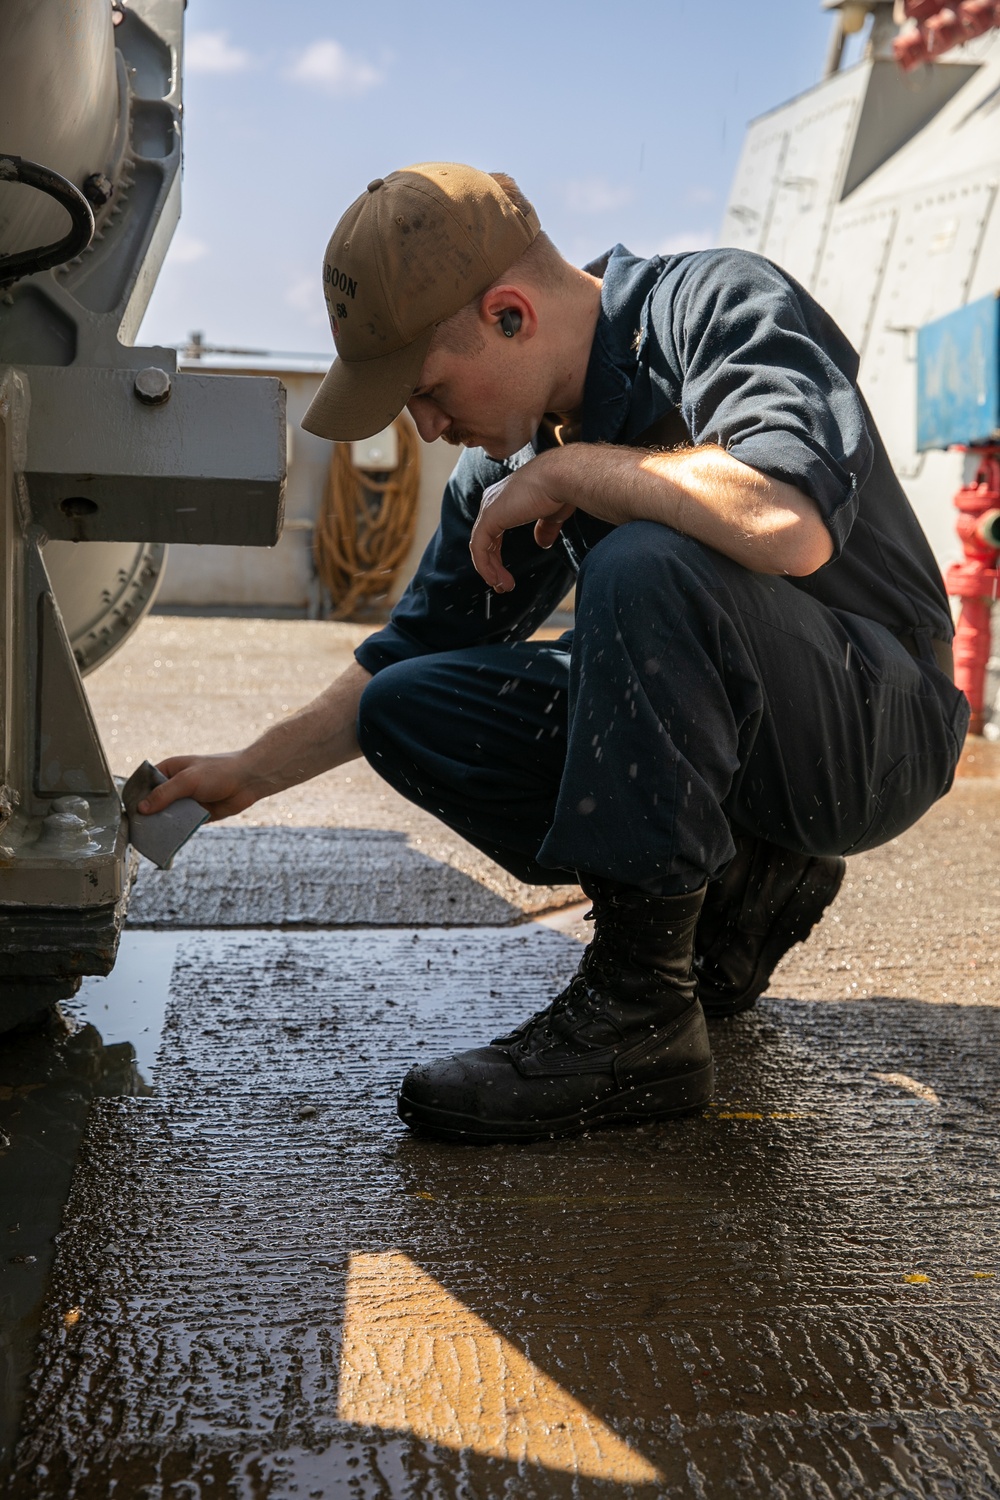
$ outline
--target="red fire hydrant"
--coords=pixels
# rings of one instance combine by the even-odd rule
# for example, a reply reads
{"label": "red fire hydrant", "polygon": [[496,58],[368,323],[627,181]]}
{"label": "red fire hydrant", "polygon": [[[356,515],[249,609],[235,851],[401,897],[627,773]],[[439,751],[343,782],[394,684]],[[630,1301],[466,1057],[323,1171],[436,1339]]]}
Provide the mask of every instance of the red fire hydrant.
{"label": "red fire hydrant", "polygon": [[955,526],[963,545],[964,559],[949,566],[946,573],[946,586],[949,594],[962,600],[954,641],[956,685],[967,695],[972,712],[968,732],[981,735],[985,724],[984,697],[986,671],[991,645],[991,611],[998,592],[998,558],[1000,554],[1000,446],[990,446],[968,450],[979,454],[979,465],[972,483],[961,488],[953,499],[959,515]]}

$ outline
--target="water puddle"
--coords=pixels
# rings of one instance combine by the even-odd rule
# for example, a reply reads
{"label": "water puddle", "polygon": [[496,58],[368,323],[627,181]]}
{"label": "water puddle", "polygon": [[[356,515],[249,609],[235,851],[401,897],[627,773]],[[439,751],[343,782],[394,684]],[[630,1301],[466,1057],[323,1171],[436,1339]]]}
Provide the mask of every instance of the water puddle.
{"label": "water puddle", "polygon": [[145,1085],[151,1085],[168,1001],[173,962],[184,934],[180,932],[126,931],[121,938],[116,965],[108,976],[85,979],[77,996],[61,1005],[64,1013],[76,1025],[92,1025],[99,1033],[106,1048],[129,1042],[134,1050],[136,1069]]}
{"label": "water puddle", "polygon": [[9,1457],[34,1352],[55,1244],[92,1101],[97,1097],[150,1095],[156,1056],[162,1034],[174,958],[182,933],[137,932],[123,935],[116,965],[110,976],[85,980],[78,995],[38,1026],[0,1038],[0,1477]]}

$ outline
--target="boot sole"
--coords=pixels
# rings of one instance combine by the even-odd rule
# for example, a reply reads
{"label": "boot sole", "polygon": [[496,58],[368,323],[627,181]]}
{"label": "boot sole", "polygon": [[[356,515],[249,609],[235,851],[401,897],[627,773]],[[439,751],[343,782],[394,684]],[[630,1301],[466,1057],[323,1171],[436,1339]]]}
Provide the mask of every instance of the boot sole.
{"label": "boot sole", "polygon": [[488,1121],[429,1106],[399,1094],[397,1108],[400,1117],[408,1127],[448,1140],[484,1144],[508,1141],[527,1142],[571,1135],[606,1126],[644,1123],[697,1112],[710,1103],[714,1090],[714,1063],[710,1062],[700,1069],[616,1094],[586,1109],[550,1121]]}
{"label": "boot sole", "polygon": [[774,929],[763,947],[751,980],[741,993],[734,994],[699,985],[699,997],[706,1017],[717,1019],[736,1015],[752,1007],[769,984],[772,972],[787,951],[808,937],[838,893],[846,872],[846,861],[841,857],[835,869],[829,870],[817,859],[817,868],[808,868],[779,917]]}

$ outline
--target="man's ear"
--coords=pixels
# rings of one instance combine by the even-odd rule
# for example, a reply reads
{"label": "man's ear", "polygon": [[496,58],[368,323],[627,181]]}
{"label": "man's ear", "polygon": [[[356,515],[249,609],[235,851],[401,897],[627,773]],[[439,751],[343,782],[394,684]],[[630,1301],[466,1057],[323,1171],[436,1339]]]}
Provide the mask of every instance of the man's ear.
{"label": "man's ear", "polygon": [[532,338],[537,330],[539,319],[535,304],[523,289],[512,284],[501,284],[488,289],[481,299],[479,313],[481,324],[486,325],[484,330],[502,338]]}

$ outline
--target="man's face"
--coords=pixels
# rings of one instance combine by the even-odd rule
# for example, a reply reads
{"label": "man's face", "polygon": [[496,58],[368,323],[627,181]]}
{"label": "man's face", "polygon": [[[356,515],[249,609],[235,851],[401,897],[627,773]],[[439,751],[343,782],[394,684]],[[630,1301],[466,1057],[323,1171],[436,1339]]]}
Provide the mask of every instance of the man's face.
{"label": "man's face", "polygon": [[421,438],[429,442],[439,437],[456,446],[481,447],[493,458],[505,458],[520,450],[532,438],[545,412],[545,402],[531,391],[531,375],[510,345],[488,340],[481,352],[470,356],[432,348],[424,362],[417,386],[407,405]]}

